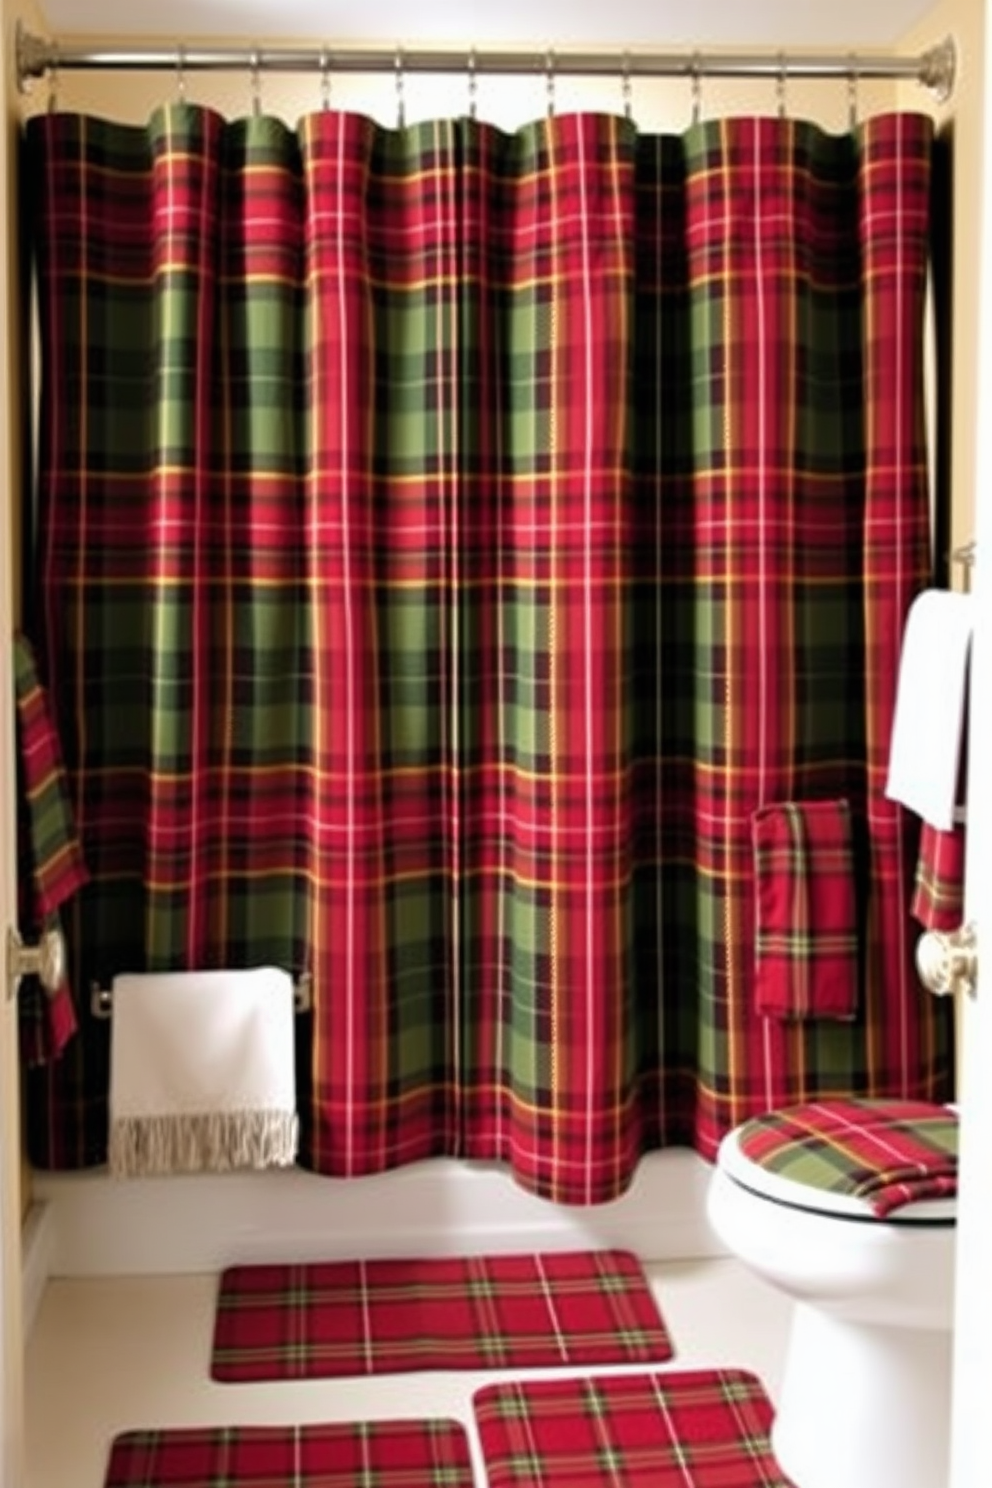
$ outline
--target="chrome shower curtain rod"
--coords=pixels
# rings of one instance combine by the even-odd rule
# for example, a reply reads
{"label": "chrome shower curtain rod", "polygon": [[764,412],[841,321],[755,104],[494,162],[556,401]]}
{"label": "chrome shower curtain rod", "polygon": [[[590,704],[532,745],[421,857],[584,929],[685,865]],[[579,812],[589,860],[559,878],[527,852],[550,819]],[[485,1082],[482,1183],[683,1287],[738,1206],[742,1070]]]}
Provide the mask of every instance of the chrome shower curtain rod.
{"label": "chrome shower curtain rod", "polygon": [[673,77],[694,80],[719,77],[788,79],[880,79],[917,81],[944,102],[953,90],[956,62],[955,45],[950,36],[920,55],[904,57],[890,54],[826,54],[782,51],[775,53],[692,52],[547,50],[543,52],[335,46],[233,46],[101,44],[84,39],[49,40],[18,27],[16,50],[19,82],[57,70],[225,70],[303,72],[331,75],[344,72],[443,73],[567,76]]}

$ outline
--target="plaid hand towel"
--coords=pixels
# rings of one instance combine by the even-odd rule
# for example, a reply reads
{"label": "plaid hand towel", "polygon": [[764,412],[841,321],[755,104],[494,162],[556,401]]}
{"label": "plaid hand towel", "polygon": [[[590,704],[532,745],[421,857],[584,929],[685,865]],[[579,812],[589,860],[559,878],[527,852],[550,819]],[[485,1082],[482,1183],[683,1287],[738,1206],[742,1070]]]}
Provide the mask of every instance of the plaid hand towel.
{"label": "plaid hand towel", "polygon": [[787,802],[761,808],[752,817],[756,911],[756,1008],[761,1015],[786,1020],[820,1018],[848,1020],[856,1015],[859,977],[858,932],[850,811],[845,799],[825,801]]}
{"label": "plaid hand towel", "polygon": [[964,917],[964,886],[965,834],[963,826],[943,832],[924,821],[922,825],[911,914],[926,930],[953,930],[960,926]]}
{"label": "plaid hand towel", "polygon": [[[22,634],[14,638],[15,695],[18,756],[18,849],[21,919],[26,931],[34,935],[58,921],[58,911],[88,879],[73,820],[60,746],[44,689],[40,683],[32,647]],[[45,996],[36,977],[24,982],[19,1001],[22,1056],[29,1065],[39,1065],[58,1058],[78,1026],[68,983],[64,980],[56,991]]]}

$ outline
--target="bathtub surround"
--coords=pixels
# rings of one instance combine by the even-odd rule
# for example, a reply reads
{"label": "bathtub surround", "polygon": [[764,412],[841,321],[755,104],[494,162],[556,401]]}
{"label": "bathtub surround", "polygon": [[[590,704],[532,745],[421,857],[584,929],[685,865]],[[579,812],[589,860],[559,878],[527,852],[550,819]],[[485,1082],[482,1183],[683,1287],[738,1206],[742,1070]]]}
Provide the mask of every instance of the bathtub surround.
{"label": "bathtub surround", "polygon": [[[38,543],[29,587],[93,881],[69,930],[79,980],[264,961],[313,978],[313,1013],[299,1026],[301,1155],[316,1172],[352,1179],[439,1155],[508,1165],[521,1185],[561,1203],[611,1204],[653,1147],[684,1143],[711,1157],[724,1130],[759,1109],[840,1089],[915,1098],[949,1093],[949,1012],[919,991],[908,912],[915,842],[907,816],[884,795],[901,625],[928,569],[922,366],[932,124],[918,114],[883,114],[838,137],[793,118],[706,119],[677,137],[639,136],[630,120],[593,113],[551,116],[508,135],[470,118],[389,129],[335,109],[308,115],[295,132],[264,114],[228,124],[208,109],[177,104],[137,129],[55,112],[27,126],[43,344]],[[864,994],[853,1021],[764,1019],[755,1008],[750,814],[764,804],[813,798],[849,800],[864,852]],[[30,1078],[30,1145],[40,1167],[100,1165],[107,1143],[107,1029],[88,1019],[57,1068]]]}

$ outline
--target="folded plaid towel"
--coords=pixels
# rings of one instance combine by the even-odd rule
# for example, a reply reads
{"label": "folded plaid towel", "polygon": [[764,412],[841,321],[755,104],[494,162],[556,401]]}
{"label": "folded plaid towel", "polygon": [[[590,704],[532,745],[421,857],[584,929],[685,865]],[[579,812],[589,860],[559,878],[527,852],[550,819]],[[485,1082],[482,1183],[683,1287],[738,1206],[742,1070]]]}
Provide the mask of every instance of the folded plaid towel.
{"label": "folded plaid towel", "polygon": [[880,1218],[910,1202],[954,1195],[957,1191],[958,1119],[951,1109],[926,1102],[860,1098],[833,1098],[782,1109],[743,1123],[738,1133],[738,1147],[752,1162],[783,1177],[823,1190],[864,1198]]}
{"label": "folded plaid towel", "polygon": [[758,809],[752,817],[756,911],[756,1007],[760,1014],[781,1019],[853,1019],[857,1009],[859,976],[858,931],[851,820],[847,801],[841,800],[785,802]]}
{"label": "folded plaid towel", "polygon": [[[14,638],[15,693],[18,755],[18,845],[21,922],[27,932],[35,936],[58,920],[58,911],[89,878],[74,825],[60,746],[44,689],[40,683],[32,647],[22,634]],[[67,981],[46,997],[36,978],[26,978],[19,1000],[22,1055],[30,1066],[45,1063],[58,1057],[77,1028],[75,1010]]]}
{"label": "folded plaid towel", "polygon": [[953,930],[960,926],[964,917],[964,886],[965,832],[963,826],[943,832],[924,821],[922,825],[911,914],[927,930]]}

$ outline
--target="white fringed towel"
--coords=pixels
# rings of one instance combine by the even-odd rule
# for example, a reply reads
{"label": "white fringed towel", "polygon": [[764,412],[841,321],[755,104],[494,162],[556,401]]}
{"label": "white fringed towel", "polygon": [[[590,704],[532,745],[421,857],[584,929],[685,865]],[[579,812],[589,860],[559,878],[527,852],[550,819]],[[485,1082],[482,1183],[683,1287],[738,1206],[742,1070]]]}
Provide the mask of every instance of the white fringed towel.
{"label": "white fringed towel", "polygon": [[244,970],[118,976],[114,979],[111,1046],[109,1166],[113,1175],[127,1177],[291,1165],[295,1161],[298,1138],[295,1085],[293,984],[288,974],[273,967]]}
{"label": "white fringed towel", "polygon": [[901,653],[886,796],[900,802],[936,829],[946,831],[953,829],[961,754],[973,616],[971,596],[949,591],[926,590],[914,600],[907,617]]}

